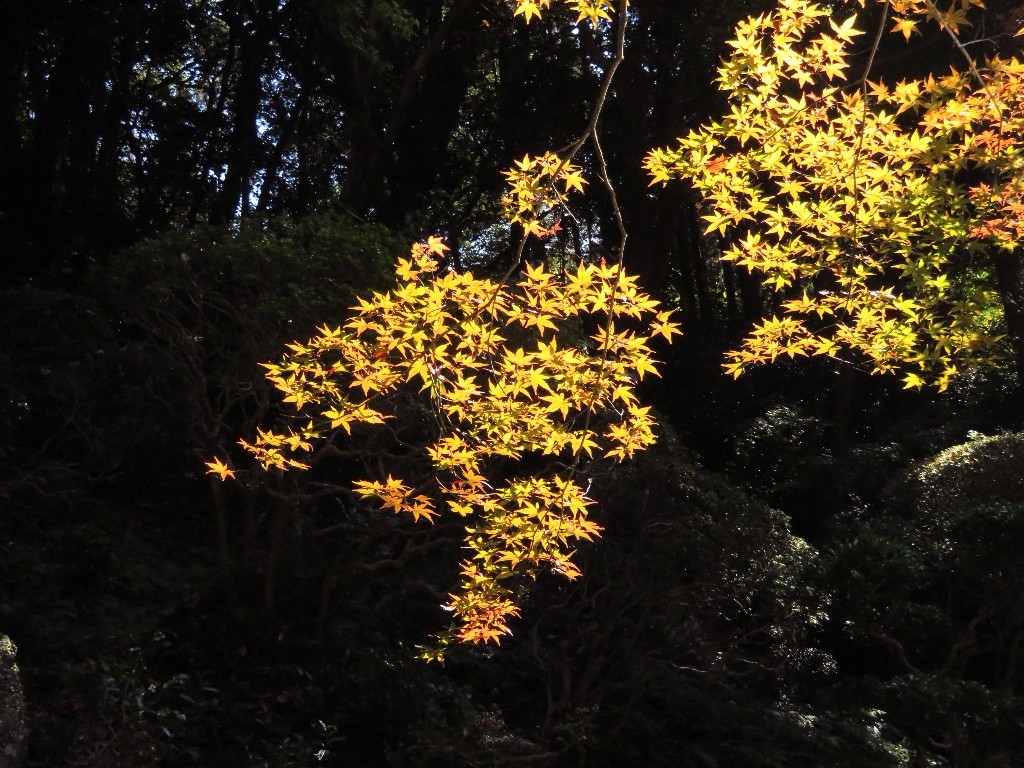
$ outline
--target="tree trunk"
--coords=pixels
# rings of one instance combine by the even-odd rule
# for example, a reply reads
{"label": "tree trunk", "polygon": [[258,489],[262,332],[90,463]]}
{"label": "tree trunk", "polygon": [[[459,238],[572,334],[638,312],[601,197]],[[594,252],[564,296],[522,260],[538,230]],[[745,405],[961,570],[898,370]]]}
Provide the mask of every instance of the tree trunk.
{"label": "tree trunk", "polygon": [[231,547],[227,509],[224,489],[221,481],[211,476],[209,480],[212,493],[216,525],[218,545],[218,558],[223,588],[227,599],[231,605],[237,605],[238,597],[234,574],[234,564],[231,552]]}
{"label": "tree trunk", "polygon": [[270,52],[273,37],[274,19],[272,14],[263,15],[256,6],[250,19],[252,30],[240,30],[238,82],[232,99],[233,127],[232,136],[228,151],[228,161],[222,190],[210,218],[215,223],[229,222],[250,212],[253,174],[261,162],[261,142],[258,125],[264,89],[262,78]]}

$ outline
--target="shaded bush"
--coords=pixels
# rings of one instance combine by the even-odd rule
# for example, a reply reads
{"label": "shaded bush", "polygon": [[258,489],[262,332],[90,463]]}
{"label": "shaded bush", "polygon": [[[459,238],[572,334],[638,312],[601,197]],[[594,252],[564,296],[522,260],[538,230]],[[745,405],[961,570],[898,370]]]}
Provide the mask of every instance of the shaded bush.
{"label": "shaded bush", "polygon": [[892,491],[890,506],[850,530],[851,539],[831,545],[824,561],[823,586],[834,594],[833,621],[844,626],[852,647],[875,656],[859,670],[868,677],[849,684],[853,699],[887,712],[887,720],[902,733],[920,759],[942,759],[957,766],[1018,764],[1024,757],[1024,740],[1020,733],[1024,615],[1019,596],[1024,592],[1024,566],[1019,555],[1019,542],[1024,539],[1024,435],[1012,434],[978,439],[948,449],[911,470]]}

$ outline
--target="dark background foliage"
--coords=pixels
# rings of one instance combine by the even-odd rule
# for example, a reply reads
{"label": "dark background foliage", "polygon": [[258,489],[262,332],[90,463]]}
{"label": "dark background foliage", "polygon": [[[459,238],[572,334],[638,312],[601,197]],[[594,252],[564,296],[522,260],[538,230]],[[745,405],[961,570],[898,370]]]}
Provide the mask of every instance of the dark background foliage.
{"label": "dark background foliage", "polygon": [[[203,464],[214,454],[242,460],[235,440],[274,420],[280,407],[257,367],[322,322],[338,324],[359,295],[387,284],[393,259],[424,234],[446,234],[460,266],[504,272],[516,234],[497,224],[503,169],[520,156],[566,145],[580,132],[608,60],[607,30],[574,29],[565,13],[525,27],[500,0],[41,0],[0,5],[0,631],[18,645],[31,766],[753,766],[1019,766],[1024,759],[1021,689],[1024,641],[1021,399],[1012,364],[966,374],[948,394],[913,393],[851,367],[815,362],[759,369],[734,382],[721,376],[721,355],[774,301],[752,274],[717,260],[717,243],[703,235],[696,202],[683,184],[652,190],[639,169],[643,153],[717,113],[713,71],[734,22],[766,3],[632,0],[626,55],[601,121],[603,140],[630,234],[627,265],[682,315],[687,336],[663,352],[663,379],[644,385],[663,422],[660,445],[632,464],[591,470],[604,537],[580,553],[584,576],[571,584],[554,576],[523,585],[524,615],[500,648],[458,648],[444,667],[414,661],[415,647],[440,627],[460,553],[457,525],[420,526],[367,508],[347,488],[369,466],[393,459],[371,434],[356,434],[353,449],[298,478],[247,472],[239,483],[210,482]],[[615,247],[609,205],[596,185],[549,247],[552,256],[604,255]],[[938,42],[925,37],[907,54],[883,52],[878,65],[890,73],[934,66]]]}

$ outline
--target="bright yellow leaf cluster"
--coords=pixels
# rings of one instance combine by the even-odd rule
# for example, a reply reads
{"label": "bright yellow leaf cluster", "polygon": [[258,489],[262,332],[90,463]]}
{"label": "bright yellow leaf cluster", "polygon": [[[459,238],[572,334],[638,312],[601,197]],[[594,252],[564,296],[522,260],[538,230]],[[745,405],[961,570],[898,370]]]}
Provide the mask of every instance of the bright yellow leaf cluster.
{"label": "bright yellow leaf cluster", "polygon": [[528,24],[533,17],[541,18],[542,10],[549,8],[552,0],[516,0],[517,6],[514,15],[523,15]]}
{"label": "bright yellow leaf cluster", "polygon": [[[590,501],[579,481],[584,457],[624,459],[654,443],[654,419],[635,395],[635,382],[656,372],[649,343],[655,335],[669,340],[680,331],[669,315],[617,266],[581,263],[575,270],[557,274],[529,265],[517,283],[508,286],[443,267],[446,245],[433,237],[397,263],[397,286],[361,301],[354,316],[339,328],[324,327],[308,342],[291,344],[282,361],[265,365],[268,378],[295,409],[301,428],[259,432],[255,443],[242,443],[266,468],[306,468],[316,447],[362,425],[377,425],[396,417],[399,406],[416,396],[435,413],[432,438],[421,448],[413,475],[356,482],[356,493],[388,510],[430,521],[447,512],[465,519],[467,559],[462,563],[460,584],[448,606],[456,621],[427,655],[437,659],[449,642],[497,642],[516,614],[514,581],[545,569],[574,578],[572,542],[596,536],[601,529],[587,517]],[[528,457],[562,469],[517,477],[516,462]],[[586,339],[583,327],[597,329]],[[500,465],[502,481],[492,474]]]}
{"label": "bright yellow leaf cluster", "polygon": [[[719,72],[718,85],[728,96],[727,116],[681,138],[677,147],[652,151],[645,161],[654,183],[687,177],[708,203],[707,231],[723,237],[724,258],[758,271],[781,296],[783,313],[761,322],[725,366],[735,376],[749,366],[787,356],[852,354],[876,372],[902,371],[910,388],[929,382],[943,390],[964,364],[988,360],[996,337],[991,328],[999,306],[986,261],[993,244],[1014,247],[1021,234],[1024,109],[1021,64],[994,58],[963,71],[914,81],[858,83],[848,70],[850,43],[860,34],[853,18],[832,22],[827,9],[806,0],[783,0],[774,12],[743,21],[729,44],[732,50]],[[899,18],[927,14],[952,31],[965,23],[961,15],[978,0],[959,0],[940,12],[931,0],[906,0],[892,5]]]}
{"label": "bright yellow leaf cluster", "polygon": [[937,2],[933,0],[888,0],[894,21],[892,32],[902,33],[908,41],[914,32],[919,32],[918,25],[922,19],[929,19],[939,24],[941,28],[950,30],[954,34],[959,34],[961,28],[972,25],[967,16],[972,8],[984,8],[984,0],[952,0],[947,3]]}
{"label": "bright yellow leaf cluster", "polygon": [[574,190],[582,192],[586,182],[579,167],[561,159],[554,152],[546,152],[540,156],[527,155],[505,174],[510,190],[501,198],[506,216],[511,222],[522,225],[526,233],[543,237],[551,235],[557,230],[558,222],[551,220],[564,205],[567,197]]}
{"label": "bright yellow leaf cluster", "polygon": [[[614,9],[614,4],[609,0],[565,0],[567,5],[578,14],[577,22],[589,21],[596,26],[602,20],[609,20]],[[514,15],[523,15],[528,24],[533,17],[541,18],[543,10],[550,8],[552,0],[516,0],[516,9]]]}
{"label": "bright yellow leaf cluster", "polygon": [[394,478],[389,474],[385,482],[365,481],[358,481],[353,485],[357,494],[364,498],[376,498],[384,509],[390,509],[396,513],[405,512],[411,514],[417,522],[421,517],[431,522],[438,515],[434,508],[433,501],[430,497],[422,493],[413,496],[412,489],[408,488],[402,481]]}

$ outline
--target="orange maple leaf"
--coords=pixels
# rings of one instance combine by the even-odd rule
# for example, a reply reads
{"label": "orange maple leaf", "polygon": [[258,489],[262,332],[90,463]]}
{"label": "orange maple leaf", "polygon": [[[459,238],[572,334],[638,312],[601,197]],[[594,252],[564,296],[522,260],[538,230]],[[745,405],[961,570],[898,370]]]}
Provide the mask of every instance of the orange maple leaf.
{"label": "orange maple leaf", "polygon": [[235,478],[235,472],[231,469],[218,458],[215,457],[214,461],[205,463],[208,468],[207,474],[214,474],[219,476],[222,481],[228,478]]}

